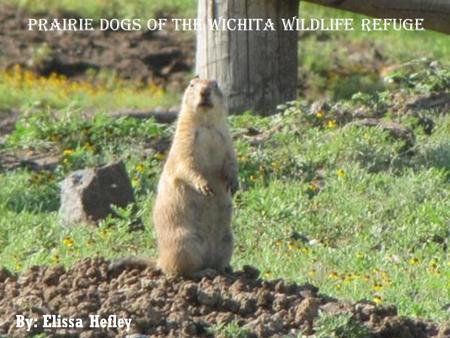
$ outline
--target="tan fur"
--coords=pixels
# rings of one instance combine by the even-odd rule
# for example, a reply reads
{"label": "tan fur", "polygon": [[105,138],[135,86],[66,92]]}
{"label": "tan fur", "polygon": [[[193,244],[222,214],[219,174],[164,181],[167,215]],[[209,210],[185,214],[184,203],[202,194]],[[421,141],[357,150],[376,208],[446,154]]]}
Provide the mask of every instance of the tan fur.
{"label": "tan fur", "polygon": [[171,148],[159,182],[157,196],[153,211],[153,223],[156,231],[159,254],[157,265],[166,273],[190,275],[210,269],[223,272],[229,265],[233,249],[233,237],[231,229],[232,205],[232,195],[238,187],[238,171],[235,153],[227,122],[227,115],[221,93],[215,81],[193,79],[185,92]]}

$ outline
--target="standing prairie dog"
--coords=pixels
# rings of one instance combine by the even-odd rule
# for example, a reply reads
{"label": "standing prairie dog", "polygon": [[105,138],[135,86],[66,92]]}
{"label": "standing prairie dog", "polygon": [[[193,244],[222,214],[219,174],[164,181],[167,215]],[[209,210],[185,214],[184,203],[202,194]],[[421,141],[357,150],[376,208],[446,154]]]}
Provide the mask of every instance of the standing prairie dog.
{"label": "standing prairie dog", "polygon": [[238,169],[236,157],[227,121],[227,114],[222,94],[215,81],[193,79],[185,91],[173,141],[158,186],[157,195],[153,211],[153,222],[156,233],[159,254],[157,265],[166,273],[188,275],[201,274],[211,269],[222,273],[229,266],[233,248],[233,237],[231,229],[232,205],[232,196],[238,188]]}

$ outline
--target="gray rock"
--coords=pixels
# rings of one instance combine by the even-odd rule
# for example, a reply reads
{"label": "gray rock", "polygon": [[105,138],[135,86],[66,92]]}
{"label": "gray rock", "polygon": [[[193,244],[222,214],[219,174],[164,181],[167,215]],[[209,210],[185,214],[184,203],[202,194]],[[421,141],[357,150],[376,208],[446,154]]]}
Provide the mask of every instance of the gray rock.
{"label": "gray rock", "polygon": [[60,218],[63,225],[68,226],[74,226],[81,223],[94,223],[105,218],[113,212],[111,205],[115,205],[119,207],[125,207],[135,201],[132,187],[123,162],[119,161],[111,164],[90,169],[85,169],[73,172],[61,183],[61,205],[59,211]]}

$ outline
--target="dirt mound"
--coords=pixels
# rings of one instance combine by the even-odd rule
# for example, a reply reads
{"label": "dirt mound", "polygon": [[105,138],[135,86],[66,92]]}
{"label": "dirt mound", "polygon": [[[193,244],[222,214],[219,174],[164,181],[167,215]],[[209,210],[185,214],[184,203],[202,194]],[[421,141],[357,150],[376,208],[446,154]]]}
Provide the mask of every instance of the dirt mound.
{"label": "dirt mound", "polygon": [[[24,337],[43,332],[47,333],[49,337],[113,337],[137,334],[159,337],[212,337],[211,327],[233,323],[246,329],[249,337],[297,336],[301,332],[307,335],[314,333],[314,323],[321,312],[330,314],[351,313],[356,322],[365,324],[373,333],[374,338],[438,337],[438,328],[431,323],[397,316],[395,307],[378,307],[369,302],[347,303],[319,294],[316,287],[309,285],[298,285],[279,280],[266,281],[259,278],[259,271],[249,266],[230,275],[194,280],[164,276],[159,271],[132,269],[113,273],[108,270],[109,262],[102,258],[84,259],[67,270],[60,266],[46,267],[33,267],[19,275],[13,275],[4,269],[0,269],[0,335],[5,334],[12,337]],[[131,319],[130,330],[126,332],[126,327],[104,329],[91,327],[97,323],[90,315],[98,315],[113,324],[127,318]],[[49,322],[54,326],[68,324],[68,317],[81,319],[83,328],[44,328],[44,315],[54,315]],[[16,314],[37,320],[28,333],[25,328],[18,328],[16,324]],[[441,329],[440,337],[448,337]]]}
{"label": "dirt mound", "polygon": [[114,70],[122,78],[165,84],[170,81],[172,85],[176,85],[193,66],[195,49],[193,36],[186,34],[175,34],[169,30],[160,32],[138,31],[99,31],[60,32],[50,31],[44,32],[27,30],[27,17],[40,17],[35,15],[30,16],[18,9],[2,5],[0,9],[0,44],[2,48],[0,55],[0,68],[10,68],[16,64],[31,69],[44,76],[54,73],[62,74],[68,77],[83,77],[89,69],[96,70],[103,68]]}

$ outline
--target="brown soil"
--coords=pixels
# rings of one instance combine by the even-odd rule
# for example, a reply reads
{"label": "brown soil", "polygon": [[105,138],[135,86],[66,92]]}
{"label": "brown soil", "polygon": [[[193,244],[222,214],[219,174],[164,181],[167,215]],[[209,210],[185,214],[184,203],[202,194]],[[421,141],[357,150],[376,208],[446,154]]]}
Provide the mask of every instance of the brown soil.
{"label": "brown soil", "polygon": [[[44,332],[50,337],[123,337],[127,335],[138,334],[154,337],[211,337],[208,328],[233,321],[250,332],[249,337],[296,337],[301,331],[306,335],[314,335],[314,323],[320,311],[331,314],[351,313],[356,320],[368,326],[373,332],[374,338],[403,338],[450,337],[445,327],[440,330],[433,323],[397,316],[396,307],[379,307],[369,302],[340,302],[332,298],[319,294],[317,288],[310,285],[298,285],[279,280],[268,281],[260,279],[258,270],[248,267],[229,275],[193,280],[164,276],[158,271],[133,269],[111,273],[108,269],[109,262],[100,257],[82,260],[66,271],[62,266],[34,267],[19,275],[13,275],[5,269],[0,269],[0,336],[25,337]],[[89,314],[97,314],[104,318],[111,315],[132,319],[131,330],[127,332],[123,329],[101,329],[89,328]],[[44,314],[50,314],[83,319],[84,328],[74,329],[69,328],[51,329],[42,327]],[[16,314],[37,319],[37,325],[29,332],[15,326]]]}
{"label": "brown soil", "polygon": [[[17,64],[30,69],[44,76],[54,73],[76,78],[85,76],[88,70],[97,70],[105,68],[115,71],[122,78],[165,84],[175,85],[182,81],[187,72],[192,69],[194,57],[194,36],[187,34],[176,34],[169,30],[160,32],[137,31],[133,32],[113,31],[53,32],[28,31],[26,21],[29,15],[17,9],[2,5],[0,11],[0,68],[10,68]],[[64,17],[77,17],[72,14]],[[33,14],[33,18],[39,17]]]}

